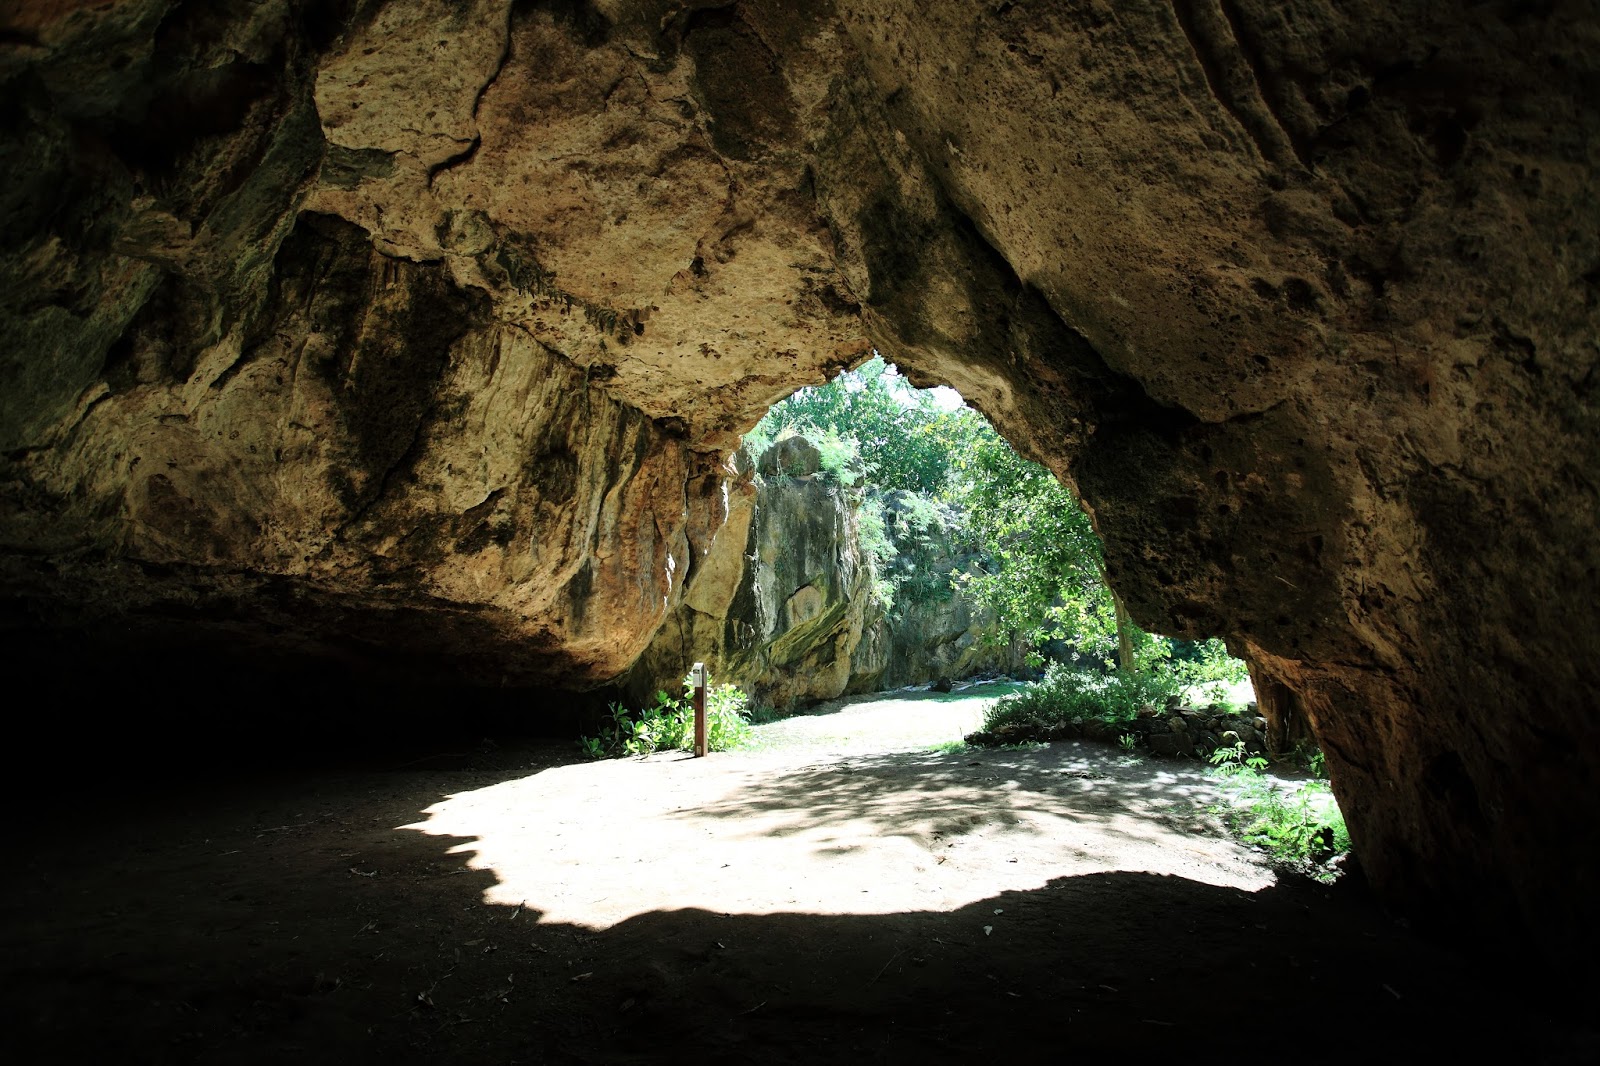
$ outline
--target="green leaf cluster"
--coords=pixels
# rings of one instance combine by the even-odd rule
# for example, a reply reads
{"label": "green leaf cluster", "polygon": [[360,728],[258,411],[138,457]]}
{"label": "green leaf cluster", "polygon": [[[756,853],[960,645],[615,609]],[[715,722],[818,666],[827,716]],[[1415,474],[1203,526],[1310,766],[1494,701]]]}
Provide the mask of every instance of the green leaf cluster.
{"label": "green leaf cluster", "polygon": [[1328,883],[1337,878],[1337,860],[1351,851],[1351,840],[1342,814],[1327,782],[1316,780],[1301,783],[1297,788],[1287,788],[1264,775],[1268,762],[1259,756],[1247,757],[1242,743],[1216,750],[1209,759],[1227,791],[1227,802],[1213,809],[1243,843],[1265,850],[1274,862]]}
{"label": "green leaf cluster", "polygon": [[1170,640],[1170,658],[1165,667],[1172,673],[1182,687],[1214,702],[1222,699],[1228,689],[1248,678],[1248,668],[1244,662],[1229,655],[1224,642],[1217,637],[1201,641]]}
{"label": "green leaf cluster", "polygon": [[[597,736],[580,738],[580,748],[591,758],[624,757],[671,750],[692,750],[694,737],[694,715],[692,705],[692,679],[685,677],[685,698],[676,699],[659,690],[653,705],[634,711],[614,702],[608,707],[609,721],[603,723]],[[735,685],[719,685],[707,690],[708,747],[714,751],[727,750],[741,746],[749,736],[747,697]]]}
{"label": "green leaf cluster", "polygon": [[1097,720],[1113,725],[1133,721],[1145,705],[1163,708],[1168,698],[1179,690],[1170,674],[1153,671],[1129,672],[1074,668],[1063,662],[1051,662],[1041,680],[1029,685],[1020,692],[998,699],[985,714],[983,730],[992,732],[1004,726],[1034,724],[1044,727]]}
{"label": "green leaf cluster", "polygon": [[753,460],[774,442],[791,433],[802,433],[824,452],[824,470],[830,470],[827,441],[850,441],[865,481],[881,489],[902,489],[931,494],[940,493],[948,476],[952,453],[939,426],[948,414],[926,391],[917,389],[877,354],[859,368],[842,373],[827,385],[803,387],[773,407],[743,440]]}

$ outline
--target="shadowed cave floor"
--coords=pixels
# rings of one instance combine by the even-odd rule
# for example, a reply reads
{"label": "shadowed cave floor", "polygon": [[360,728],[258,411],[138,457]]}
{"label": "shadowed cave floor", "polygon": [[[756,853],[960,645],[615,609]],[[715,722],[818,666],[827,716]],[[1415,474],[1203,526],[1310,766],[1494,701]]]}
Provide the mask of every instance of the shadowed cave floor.
{"label": "shadowed cave floor", "polygon": [[[433,759],[427,751],[361,769],[286,769],[200,783],[74,781],[66,774],[13,806],[29,838],[0,890],[0,1051],[6,1062],[701,1062],[968,1061],[995,1053],[1031,1062],[1094,1053],[1135,1060],[1170,1055],[1203,1060],[1269,1052],[1296,1062],[1454,1055],[1472,1062],[1503,1046],[1523,1061],[1593,1061],[1599,1049],[1584,1009],[1533,995],[1552,975],[1473,956],[1470,935],[1450,947],[1420,941],[1359,891],[1279,878],[1217,832],[1194,766],[1124,759],[1112,750],[1074,743],[1031,751],[929,753],[882,698],[781,724],[786,741],[696,762],[673,757],[580,763],[565,745],[514,745]],[[872,715],[903,741],[881,750]]]}

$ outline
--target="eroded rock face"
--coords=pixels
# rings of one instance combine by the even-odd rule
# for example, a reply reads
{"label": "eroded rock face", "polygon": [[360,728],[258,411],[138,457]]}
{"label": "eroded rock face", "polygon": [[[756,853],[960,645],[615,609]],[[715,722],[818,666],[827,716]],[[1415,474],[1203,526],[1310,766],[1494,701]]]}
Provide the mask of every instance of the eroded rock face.
{"label": "eroded rock face", "polygon": [[919,523],[910,493],[896,490],[884,494],[885,533],[898,550],[889,565],[898,579],[889,611],[880,611],[863,636],[865,652],[859,656],[863,666],[851,681],[851,691],[868,692],[963,678],[982,673],[1008,673],[1026,668],[1023,642],[1000,643],[996,618],[950,584],[952,571],[973,572],[982,563],[977,554],[960,545],[943,525]]}
{"label": "eroded rock face", "polygon": [[0,15],[6,181],[0,200],[0,535],[11,614],[72,629],[114,615],[158,630],[198,603],[260,641],[282,639],[270,623],[312,614],[312,632],[405,643],[457,661],[586,686],[620,675],[653,637],[727,513],[717,469],[736,435],[785,392],[880,348],[920,381],[953,383],[1018,443],[1079,487],[1106,539],[1111,573],[1139,621],[1172,634],[1223,633],[1316,729],[1366,867],[1393,902],[1535,931],[1554,949],[1593,943],[1599,669],[1592,387],[1600,315],[1595,22],[1588,4],[1200,0],[1036,5],[897,0],[739,4],[431,2],[205,5],[129,0],[93,5],[22,0]]}
{"label": "eroded rock face", "polygon": [[[629,684],[635,699],[645,699],[659,687],[671,691],[693,661],[707,661],[715,683],[737,683],[758,705],[788,709],[840,696],[864,668],[882,670],[878,645],[861,646],[864,631],[881,612],[872,595],[872,570],[860,547],[855,506],[844,488],[819,478],[773,474],[754,485],[747,476],[728,484],[729,515],[691,577],[677,612],[661,629],[648,653],[639,660]],[[806,452],[785,440],[762,456],[761,466],[775,469],[779,459]]]}
{"label": "eroded rock face", "polygon": [[[306,215],[279,250],[269,297],[227,362],[209,356],[185,373],[173,372],[172,322],[183,296],[157,294],[106,358],[105,371],[68,431],[72,444],[34,467],[29,504],[8,515],[8,534],[29,547],[118,559],[117,567],[176,568],[166,579],[132,575],[73,589],[70,576],[40,572],[44,562],[12,559],[12,568],[90,614],[197,612],[218,599],[251,600],[250,587],[267,578],[305,588],[300,601],[275,611],[266,603],[258,623],[283,626],[306,644],[356,642],[432,653],[453,644],[501,683],[598,684],[624,670],[650,640],[675,596],[674,575],[688,560],[685,489],[694,462],[686,446],[523,333],[489,319],[486,299],[451,283],[440,266],[382,258],[351,223]],[[349,613],[436,616],[436,622],[351,627]]]}
{"label": "eroded rock face", "polygon": [[875,564],[862,545],[858,496],[817,475],[815,446],[794,435],[769,447],[756,465],[768,474],[758,483],[730,466],[724,486],[729,514],[689,578],[676,613],[663,624],[649,650],[637,660],[624,687],[635,704],[648,703],[658,689],[673,692],[693,662],[706,662],[715,684],[736,684],[760,706],[791,710],[849,693],[870,692],[1021,667],[1020,649],[990,643],[995,620],[949,587],[950,570],[970,565],[973,557],[956,551],[947,535],[917,536],[909,529],[889,528],[900,552],[893,563],[914,578],[901,586],[892,605],[880,598]]}

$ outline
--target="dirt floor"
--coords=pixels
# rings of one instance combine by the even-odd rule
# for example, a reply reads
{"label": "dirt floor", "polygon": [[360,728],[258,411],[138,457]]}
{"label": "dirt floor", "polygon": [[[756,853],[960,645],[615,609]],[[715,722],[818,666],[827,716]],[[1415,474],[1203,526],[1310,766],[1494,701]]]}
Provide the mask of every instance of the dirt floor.
{"label": "dirt floor", "polygon": [[992,692],[854,700],[761,728],[751,750],[696,760],[674,755],[591,764],[570,746],[480,745],[359,770],[295,770],[163,787],[151,781],[85,802],[68,774],[17,806],[32,837],[11,861],[0,895],[0,1062],[66,1062],[970,1062],[997,1053],[1030,1063],[1092,1053],[1128,1062],[1170,1056],[1205,1061],[1266,1053],[1300,1063],[1452,1055],[1469,1062],[1514,1045],[1517,1061],[1588,1062],[1600,1057],[1588,1009],[1542,996],[1543,981],[1472,954],[1475,937],[1462,936],[1457,952],[1418,939],[1359,890],[1283,879],[1226,837],[1208,810],[1215,788],[1197,764],[1135,759],[1089,743],[979,752],[953,749]]}

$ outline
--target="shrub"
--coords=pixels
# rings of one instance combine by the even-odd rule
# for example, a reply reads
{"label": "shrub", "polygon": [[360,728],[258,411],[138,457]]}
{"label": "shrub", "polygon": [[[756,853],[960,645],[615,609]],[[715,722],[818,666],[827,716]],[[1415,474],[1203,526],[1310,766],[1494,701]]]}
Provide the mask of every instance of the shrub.
{"label": "shrub", "polygon": [[832,428],[825,428],[820,430],[808,429],[803,433],[819,450],[822,477],[845,487],[855,486],[864,477],[864,466],[859,443],[854,437],[843,434]]}
{"label": "shrub", "polygon": [[985,715],[984,729],[990,732],[1002,726],[1036,722],[1045,726],[1062,724],[1073,720],[1096,719],[1113,724],[1131,721],[1137,717],[1142,706],[1152,704],[1159,708],[1178,690],[1172,678],[1165,674],[1145,672],[1105,672],[1072,668],[1061,662],[1052,662],[1043,679],[1030,685],[1021,692],[1000,698]]}
{"label": "shrub", "polygon": [[1185,688],[1195,690],[1205,698],[1220,702],[1229,688],[1248,679],[1248,668],[1244,662],[1230,656],[1223,641],[1215,637],[1207,640],[1195,642],[1172,642],[1173,650],[1169,668]]}
{"label": "shrub", "polygon": [[1265,850],[1275,864],[1291,868],[1326,883],[1338,878],[1336,861],[1349,852],[1351,844],[1346,824],[1327,782],[1314,780],[1288,790],[1262,773],[1268,763],[1261,757],[1246,757],[1242,743],[1215,751],[1210,758],[1216,774],[1226,782],[1227,804],[1214,808],[1235,835],[1246,844]]}
{"label": "shrub", "polygon": [[[609,708],[610,721],[602,726],[599,736],[580,738],[580,747],[592,758],[621,757],[671,750],[693,750],[694,722],[691,680],[685,678],[685,699],[674,699],[664,691],[658,691],[655,705],[633,712],[614,702]],[[748,735],[747,698],[735,685],[720,685],[707,690],[708,747],[712,750],[727,750],[743,745]]]}

